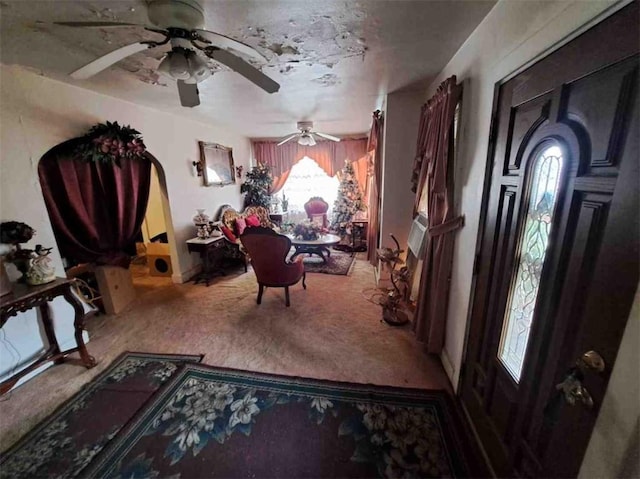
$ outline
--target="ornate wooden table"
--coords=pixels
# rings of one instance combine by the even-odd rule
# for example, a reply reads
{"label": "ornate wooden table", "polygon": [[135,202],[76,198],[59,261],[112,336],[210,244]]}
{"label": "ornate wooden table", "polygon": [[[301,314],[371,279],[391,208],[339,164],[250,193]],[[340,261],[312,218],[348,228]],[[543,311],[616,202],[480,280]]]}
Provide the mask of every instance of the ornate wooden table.
{"label": "ornate wooden table", "polygon": [[[96,366],[96,360],[88,353],[82,337],[85,315],[83,305],[72,292],[71,288],[73,280],[62,278],[58,278],[51,282],[43,285],[33,286],[17,283],[13,285],[13,291],[5,296],[0,297],[0,328],[4,326],[9,318],[36,307],[40,309],[42,321],[49,345],[48,349],[43,354],[36,362],[0,383],[0,396],[12,388],[17,381],[37,368],[45,362],[52,361],[57,364],[63,362],[65,357],[75,352],[79,353],[83,364],[88,368]],[[60,295],[74,308],[75,316],[74,322],[76,347],[62,351],[56,338],[47,303]]]}
{"label": "ornate wooden table", "polygon": [[204,239],[198,238],[194,238],[186,241],[189,252],[196,252],[200,254],[203,265],[202,271],[193,278],[195,285],[202,280],[208,288],[211,278],[221,275],[226,275],[221,265],[224,254],[224,237],[220,236]]}
{"label": "ornate wooden table", "polygon": [[[298,239],[293,235],[289,234],[288,236],[292,244],[295,248],[295,251],[289,260],[292,260],[300,254],[307,253],[311,255],[315,254],[321,257],[325,264],[331,255],[331,251],[328,247],[339,243],[341,239],[339,236],[332,234],[327,234],[321,235],[317,240],[306,240]],[[325,252],[327,256],[325,257]]]}

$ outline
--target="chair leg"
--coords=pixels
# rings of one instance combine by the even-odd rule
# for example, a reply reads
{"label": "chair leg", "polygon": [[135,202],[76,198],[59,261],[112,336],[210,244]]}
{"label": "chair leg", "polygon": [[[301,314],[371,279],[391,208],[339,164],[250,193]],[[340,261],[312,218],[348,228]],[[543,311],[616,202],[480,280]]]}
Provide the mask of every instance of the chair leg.
{"label": "chair leg", "polygon": [[306,279],[306,272],[307,271],[303,272],[302,283],[304,289],[306,290],[307,288],[305,281]]}
{"label": "chair leg", "polygon": [[244,264],[244,268],[245,274],[248,270],[248,262],[246,256],[245,256],[243,262]]}
{"label": "chair leg", "polygon": [[289,307],[290,305],[289,287],[287,286],[285,286],[285,291],[286,307]]}
{"label": "chair leg", "polygon": [[261,304],[262,294],[263,296],[264,286],[261,284],[259,284],[259,290],[257,300],[257,304]]}

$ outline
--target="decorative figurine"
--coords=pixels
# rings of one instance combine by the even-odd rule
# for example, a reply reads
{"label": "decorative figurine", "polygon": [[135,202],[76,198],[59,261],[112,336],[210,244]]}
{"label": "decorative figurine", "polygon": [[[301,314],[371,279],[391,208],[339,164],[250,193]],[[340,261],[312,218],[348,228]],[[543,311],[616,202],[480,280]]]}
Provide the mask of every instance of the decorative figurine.
{"label": "decorative figurine", "polygon": [[32,258],[30,266],[26,274],[26,280],[29,285],[38,285],[48,283],[55,280],[55,269],[52,265],[49,256],[53,248],[44,248],[38,244],[32,254]]}

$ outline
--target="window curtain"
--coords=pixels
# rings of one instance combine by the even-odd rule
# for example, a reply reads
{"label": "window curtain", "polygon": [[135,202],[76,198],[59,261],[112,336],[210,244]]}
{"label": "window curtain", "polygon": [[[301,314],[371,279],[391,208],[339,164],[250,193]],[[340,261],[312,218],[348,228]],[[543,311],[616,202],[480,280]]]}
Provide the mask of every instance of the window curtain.
{"label": "window curtain", "polygon": [[254,141],[252,145],[255,157],[258,162],[270,166],[275,186],[277,177],[278,183],[285,184],[279,178],[286,173],[299,161],[306,156],[313,159],[331,178],[344,167],[345,161],[356,161],[367,154],[367,138],[360,139],[344,139],[340,142],[324,141],[318,141],[315,146],[308,146],[300,145],[294,140],[277,147],[277,141]]}
{"label": "window curtain", "polygon": [[368,186],[369,168],[370,156],[371,155],[367,154],[355,161],[352,161],[352,166],[354,171],[354,175],[357,181],[362,194],[365,201],[368,196]]}
{"label": "window curtain", "polygon": [[272,185],[269,191],[270,196],[271,195],[275,194],[281,190],[289,177],[291,169],[289,169],[277,176],[273,176],[273,180]]}
{"label": "window curtain", "polygon": [[379,221],[380,199],[382,172],[382,167],[381,162],[383,118],[382,113],[377,109],[373,114],[373,119],[371,129],[369,134],[367,147],[369,164],[369,168],[373,173],[370,183],[369,200],[369,221],[367,239],[368,249],[367,254],[367,258],[372,265],[377,265],[377,261],[376,250],[379,245]]}
{"label": "window curtain", "polygon": [[440,353],[444,343],[450,277],[452,265],[454,238],[455,231],[463,226],[464,218],[453,214],[453,132],[455,109],[462,92],[462,86],[456,84],[456,77],[453,76],[442,83],[435,94],[427,103],[423,109],[420,124],[418,148],[414,165],[414,174],[412,179],[416,196],[415,208],[417,209],[423,189],[427,187],[428,199],[428,234],[414,323],[414,330],[418,339],[425,343],[428,352]]}
{"label": "window curtain", "polygon": [[147,208],[151,176],[151,155],[138,159],[121,159],[121,167],[99,162],[87,162],[79,158],[75,151],[81,140],[73,139],[54,147],[44,155],[39,163],[38,172],[45,202],[60,251],[63,256],[76,261],[119,266],[127,268],[130,262],[130,249],[135,250],[135,239],[139,233]]}

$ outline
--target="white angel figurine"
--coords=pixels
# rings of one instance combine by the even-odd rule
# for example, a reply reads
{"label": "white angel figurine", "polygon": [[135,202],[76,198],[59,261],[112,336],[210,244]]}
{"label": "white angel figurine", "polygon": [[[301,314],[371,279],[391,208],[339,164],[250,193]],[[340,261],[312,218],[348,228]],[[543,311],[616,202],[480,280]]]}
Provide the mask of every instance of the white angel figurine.
{"label": "white angel figurine", "polygon": [[33,254],[30,267],[26,274],[27,283],[31,285],[38,285],[48,283],[55,279],[55,268],[51,265],[52,261],[49,257],[52,248],[43,248],[42,245],[36,245],[35,251]]}

